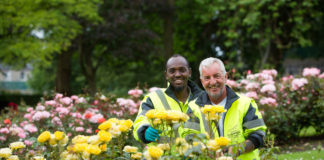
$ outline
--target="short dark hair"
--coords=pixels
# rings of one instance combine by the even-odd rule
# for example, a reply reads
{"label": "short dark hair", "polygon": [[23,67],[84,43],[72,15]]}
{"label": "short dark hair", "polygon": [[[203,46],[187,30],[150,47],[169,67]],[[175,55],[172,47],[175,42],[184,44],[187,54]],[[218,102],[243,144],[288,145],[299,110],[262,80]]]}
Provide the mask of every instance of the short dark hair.
{"label": "short dark hair", "polygon": [[165,64],[165,69],[167,69],[167,65],[168,61],[172,58],[181,57],[186,61],[188,69],[189,67],[190,69],[189,63],[186,57],[183,56],[179,54],[175,54],[170,57],[168,59]]}

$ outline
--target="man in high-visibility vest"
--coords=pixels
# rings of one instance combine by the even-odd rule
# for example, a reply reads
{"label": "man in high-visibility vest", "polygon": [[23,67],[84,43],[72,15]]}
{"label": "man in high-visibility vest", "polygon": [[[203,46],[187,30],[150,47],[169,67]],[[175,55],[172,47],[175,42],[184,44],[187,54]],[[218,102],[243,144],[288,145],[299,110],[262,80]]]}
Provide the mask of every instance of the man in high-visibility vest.
{"label": "man in high-visibility vest", "polygon": [[149,122],[145,115],[146,112],[152,109],[163,110],[176,110],[185,113],[187,112],[189,102],[195,99],[202,91],[196,84],[189,79],[192,72],[187,59],[180,55],[174,55],[167,60],[165,72],[165,77],[169,84],[169,86],[165,89],[160,89],[149,94],[145,96],[141,103],[138,114],[134,123],[134,127],[133,134],[136,139],[145,143],[155,142],[160,139],[160,135],[157,129],[152,127]]}
{"label": "man in high-visibility vest", "polygon": [[256,104],[254,100],[250,98],[234,92],[230,87],[226,86],[227,74],[223,62],[219,59],[211,57],[203,60],[200,64],[199,69],[201,82],[205,90],[195,101],[189,102],[190,110],[194,115],[200,119],[201,131],[208,133],[209,128],[206,124],[204,115],[202,115],[201,108],[205,105],[218,105],[223,106],[226,112],[222,113],[218,123],[212,125],[212,134],[216,137],[226,137],[230,139],[232,144],[243,144],[243,148],[233,152],[231,146],[228,151],[232,154],[236,153],[237,159],[248,160],[260,159],[258,148],[264,145],[264,141],[263,139],[265,135],[266,127]]}

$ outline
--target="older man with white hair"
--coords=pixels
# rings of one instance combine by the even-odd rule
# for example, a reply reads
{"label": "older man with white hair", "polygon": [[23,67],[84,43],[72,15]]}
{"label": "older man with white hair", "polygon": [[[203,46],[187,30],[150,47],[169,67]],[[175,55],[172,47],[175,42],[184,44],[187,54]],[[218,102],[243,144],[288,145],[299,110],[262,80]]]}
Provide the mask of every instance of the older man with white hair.
{"label": "older man with white hair", "polygon": [[264,145],[264,141],[263,139],[265,135],[266,127],[256,104],[254,100],[245,96],[234,92],[230,87],[226,86],[226,81],[228,77],[223,62],[217,58],[210,57],[203,60],[200,64],[199,69],[201,82],[205,90],[196,100],[189,103],[190,109],[201,121],[201,131],[205,131],[209,130],[209,126],[205,125],[206,121],[200,111],[200,108],[206,105],[218,105],[223,107],[227,111],[222,114],[217,124],[212,124],[212,133],[214,137],[226,137],[231,139],[231,145],[241,143],[244,147],[234,152],[230,146],[228,152],[235,155],[237,159],[248,160],[260,159],[258,148]]}

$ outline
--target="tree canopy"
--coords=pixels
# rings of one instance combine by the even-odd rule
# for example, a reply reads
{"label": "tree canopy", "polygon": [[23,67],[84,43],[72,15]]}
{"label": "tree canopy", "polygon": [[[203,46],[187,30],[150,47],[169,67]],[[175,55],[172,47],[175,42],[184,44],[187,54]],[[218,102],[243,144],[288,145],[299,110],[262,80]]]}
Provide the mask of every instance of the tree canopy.
{"label": "tree canopy", "polygon": [[71,44],[71,40],[77,36],[81,31],[82,28],[76,19],[83,19],[91,23],[97,23],[101,20],[97,13],[98,5],[100,4],[100,0],[25,0],[1,0],[0,13],[1,20],[0,25],[0,49],[1,47],[0,57],[1,63],[13,65],[21,65],[27,62],[40,62],[46,64],[48,64],[53,56],[53,53],[59,53],[63,50],[66,50]]}
{"label": "tree canopy", "polygon": [[[31,63],[36,67],[32,81],[34,88],[57,88],[69,81],[73,92],[81,92],[84,88],[93,93],[98,90],[120,92],[124,89],[135,87],[138,83],[159,86],[164,86],[163,70],[165,61],[171,54],[178,53],[187,57],[193,70],[193,79],[199,82],[198,67],[201,60],[209,56],[219,57],[224,61],[227,69],[237,68],[241,71],[246,68],[256,70],[264,68],[273,68],[280,69],[282,61],[287,54],[296,54],[298,50],[307,47],[317,48],[316,54],[323,52],[323,47],[319,47],[323,42],[323,1],[314,1],[304,0],[300,1],[286,0],[242,0],[238,1],[230,0],[170,0],[166,1],[152,0],[128,0],[124,1],[109,0],[1,0],[0,11],[0,57],[1,63],[17,66],[22,66],[26,63]],[[43,83],[37,83],[37,79],[48,78],[53,80],[38,80]],[[44,69],[39,67],[46,65]]]}

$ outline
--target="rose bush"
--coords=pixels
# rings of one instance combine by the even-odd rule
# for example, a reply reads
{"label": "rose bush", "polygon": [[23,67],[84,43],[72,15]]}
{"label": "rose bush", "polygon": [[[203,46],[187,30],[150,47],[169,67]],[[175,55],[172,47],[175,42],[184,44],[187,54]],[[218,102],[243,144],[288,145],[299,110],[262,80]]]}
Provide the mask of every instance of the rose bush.
{"label": "rose bush", "polygon": [[[168,158],[203,157],[208,158],[213,157],[214,152],[223,146],[219,144],[220,139],[215,139],[203,134],[194,136],[189,142],[174,137],[174,142],[159,144],[153,147],[147,147],[135,141],[130,131],[132,123],[138,111],[140,101],[145,93],[158,89],[154,88],[142,90],[138,88],[129,90],[127,97],[117,97],[110,95],[97,94],[93,97],[82,95],[67,97],[57,93],[52,99],[42,100],[35,106],[27,106],[23,104],[14,109],[10,107],[3,111],[0,116],[0,158],[7,159],[75,159],[113,159],[121,156],[127,159],[158,159],[162,157]],[[249,74],[244,78],[236,80],[228,80],[227,84],[235,90],[252,98],[256,101],[267,125],[271,132],[276,135],[277,140],[298,137],[300,132],[303,128],[313,126],[318,134],[324,134],[324,99],[324,74],[315,68],[305,68],[302,75],[278,77],[276,70],[264,70],[259,73]],[[151,121],[156,124],[163,122],[163,118],[158,121]],[[212,120],[217,120],[217,117],[208,116]],[[208,110],[212,106],[206,106],[206,114]],[[172,120],[177,124],[183,122]],[[174,147],[176,152],[170,150]],[[268,154],[262,150],[262,154]]]}
{"label": "rose bush", "polygon": [[257,103],[264,117],[265,123],[272,133],[276,135],[276,139],[280,142],[284,142],[283,140],[293,139],[298,138],[302,130],[311,126],[315,128],[317,134],[323,134],[324,132],[324,86],[324,73],[321,74],[319,69],[315,68],[305,68],[301,75],[278,77],[276,70],[264,70],[259,73],[254,74],[250,73],[244,78],[234,81],[228,81],[228,84],[235,90],[240,92],[245,95],[254,99]]}

